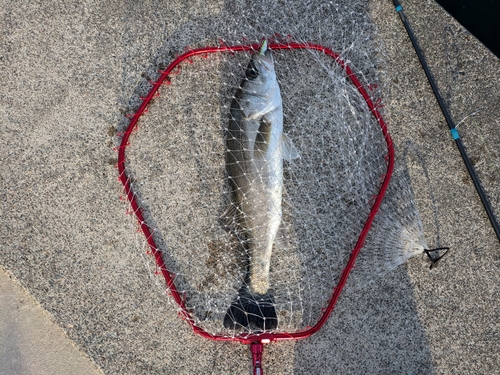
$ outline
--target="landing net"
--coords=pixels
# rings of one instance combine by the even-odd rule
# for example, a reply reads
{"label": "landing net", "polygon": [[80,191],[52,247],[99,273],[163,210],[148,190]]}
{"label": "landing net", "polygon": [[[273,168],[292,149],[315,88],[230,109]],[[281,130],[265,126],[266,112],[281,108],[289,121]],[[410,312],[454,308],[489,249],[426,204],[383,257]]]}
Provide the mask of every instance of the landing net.
{"label": "landing net", "polygon": [[[222,324],[225,314],[245,280],[248,256],[236,238],[221,225],[220,218],[230,199],[225,163],[226,146],[224,132],[228,125],[230,104],[240,84],[252,53],[256,53],[261,44],[210,47],[192,50],[178,57],[158,78],[125,130],[119,152],[120,177],[145,239],[144,251],[150,254],[150,268],[154,274],[165,278],[168,290],[179,306],[180,315],[199,333],[209,338],[250,341],[256,337],[270,339],[299,338],[311,334],[325,321],[337,299],[365,239],[388,185],[393,166],[392,144],[377,106],[380,102],[375,85],[364,86],[342,57],[322,45],[295,42],[289,39],[269,42],[274,55],[276,72],[281,89],[284,111],[284,131],[300,152],[300,158],[284,162],[283,223],[289,247],[273,249],[269,278],[279,322],[278,327],[270,332],[263,332],[250,326],[243,330],[226,329]],[[382,265],[382,273],[391,267]]]}

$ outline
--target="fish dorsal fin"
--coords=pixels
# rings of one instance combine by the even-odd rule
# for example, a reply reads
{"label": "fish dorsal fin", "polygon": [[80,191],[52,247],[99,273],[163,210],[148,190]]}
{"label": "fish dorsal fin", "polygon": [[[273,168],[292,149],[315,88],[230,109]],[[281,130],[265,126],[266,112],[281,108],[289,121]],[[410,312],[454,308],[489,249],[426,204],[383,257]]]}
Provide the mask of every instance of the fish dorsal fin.
{"label": "fish dorsal fin", "polygon": [[266,154],[269,147],[271,135],[271,129],[272,125],[270,121],[263,116],[260,120],[260,125],[256,135],[254,147],[254,152],[256,157],[262,156]]}
{"label": "fish dorsal fin", "polygon": [[296,159],[300,157],[300,155],[298,151],[293,143],[290,138],[283,133],[282,136],[282,149],[283,159],[290,161],[291,160]]}

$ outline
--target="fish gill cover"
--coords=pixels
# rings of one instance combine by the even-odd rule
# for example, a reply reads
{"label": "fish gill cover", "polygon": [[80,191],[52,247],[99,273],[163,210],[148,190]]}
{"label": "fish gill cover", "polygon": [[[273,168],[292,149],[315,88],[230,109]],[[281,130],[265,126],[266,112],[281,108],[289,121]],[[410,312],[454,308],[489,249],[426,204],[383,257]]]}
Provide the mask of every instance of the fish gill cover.
{"label": "fish gill cover", "polygon": [[[302,332],[317,323],[329,302],[369,216],[388,168],[388,143],[376,114],[383,111],[381,96],[383,57],[376,42],[376,31],[360,1],[350,5],[305,3],[286,9],[290,22],[285,25],[276,23],[265,9],[253,9],[243,13],[237,22],[229,16],[224,29],[214,30],[189,46],[188,51],[208,46],[237,46],[230,51],[199,53],[180,61],[162,83],[160,73],[149,82],[154,87],[167,83],[145,99],[131,98],[131,105],[136,105],[131,122],[140,119],[137,129],[125,121],[121,130],[127,135],[126,159],[121,160],[124,178],[137,205],[131,211],[140,212],[140,224],[149,227],[149,235],[138,234],[137,246],[161,290],[167,290],[156,258],[151,255],[151,239],[172,280],[188,315],[180,314],[212,336],[231,338],[254,334]],[[282,179],[280,223],[273,242],[268,279],[271,298],[267,300],[276,312],[276,324],[264,326],[251,318],[246,324],[223,324],[229,307],[237,301],[242,288],[250,286],[249,270],[257,255],[248,243],[261,241],[253,236],[246,211],[237,206],[233,229],[226,226],[228,207],[234,203],[231,169],[227,167],[227,155],[233,152],[227,145],[231,107],[248,75],[252,55],[263,54],[268,47],[272,52],[276,81],[279,85],[283,110],[282,131],[298,153],[293,157],[280,156]],[[416,254],[421,254],[426,247],[421,224],[408,180],[402,167],[397,164],[391,182],[346,287],[347,292],[354,291],[375,280]],[[320,49],[272,48],[288,44],[317,44],[337,53],[337,60]],[[375,114],[351,77],[357,78],[376,109]],[[161,53],[157,64],[167,66],[174,60]],[[258,205],[262,215],[268,215],[264,205]],[[298,16],[302,27],[294,28]],[[348,75],[344,63],[353,71]],[[245,46],[256,46],[253,51]]]}

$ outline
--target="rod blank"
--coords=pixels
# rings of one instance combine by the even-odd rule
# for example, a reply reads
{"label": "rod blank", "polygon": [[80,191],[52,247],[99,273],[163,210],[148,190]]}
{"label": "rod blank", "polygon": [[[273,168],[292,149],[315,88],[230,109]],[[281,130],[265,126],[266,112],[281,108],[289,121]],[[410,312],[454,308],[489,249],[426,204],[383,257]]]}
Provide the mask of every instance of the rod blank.
{"label": "rod blank", "polygon": [[434,80],[429,68],[423,55],[420,47],[407,20],[402,8],[398,0],[393,0],[393,2],[406,30],[419,59],[422,67],[430,84],[443,114],[449,127],[450,132],[458,148],[479,196],[493,228],[500,243],[500,226],[494,214],[493,210],[472,164],[470,160],[454,123]]}

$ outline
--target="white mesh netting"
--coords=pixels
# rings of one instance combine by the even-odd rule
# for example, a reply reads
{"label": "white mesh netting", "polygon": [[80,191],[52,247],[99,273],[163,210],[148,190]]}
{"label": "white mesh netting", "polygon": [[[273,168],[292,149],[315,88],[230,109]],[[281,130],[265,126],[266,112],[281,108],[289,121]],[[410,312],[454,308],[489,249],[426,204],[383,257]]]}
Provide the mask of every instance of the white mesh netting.
{"label": "white mesh netting", "polygon": [[[273,246],[269,281],[278,320],[276,332],[297,332],[315,324],[329,300],[369,214],[387,167],[387,145],[378,123],[361,95],[335,60],[321,52],[309,50],[277,50],[273,52],[277,80],[281,89],[284,133],[292,140],[301,158],[283,162],[282,224],[287,246]],[[150,104],[148,112],[141,117],[138,130],[132,134],[127,152],[126,172],[147,225],[153,230],[153,237],[178,290],[183,294],[197,326],[214,335],[235,336],[241,331],[225,328],[223,322],[228,309],[247,280],[247,266],[252,260],[247,247],[241,245],[239,238],[225,228],[220,219],[232,199],[226,167],[227,135],[230,107],[252,56],[247,52],[211,53],[184,61],[178,74],[170,76],[171,84],[160,89],[161,95]],[[426,245],[408,179],[401,167],[397,167],[383,204],[359,257],[348,285],[351,291],[375,280],[413,255],[421,253]],[[292,29],[270,30],[261,24],[230,26],[235,28],[223,36],[226,45],[258,43],[278,30],[300,42],[315,42],[333,49],[348,63],[376,101],[380,96],[376,84],[377,53],[370,37],[374,32],[364,13],[351,8],[339,7],[323,24],[336,24],[343,16],[342,29],[305,31]],[[149,250],[145,238],[138,233],[138,246],[144,254]],[[153,257],[144,256],[153,275],[156,268]],[[205,40],[197,47],[214,44],[214,40]],[[250,324],[245,330],[251,332],[261,329]],[[238,30],[244,27],[246,40],[242,40]],[[161,275],[156,275],[159,285],[166,287]],[[334,4],[320,10],[335,9]],[[318,14],[318,9],[310,10],[310,14]]]}

